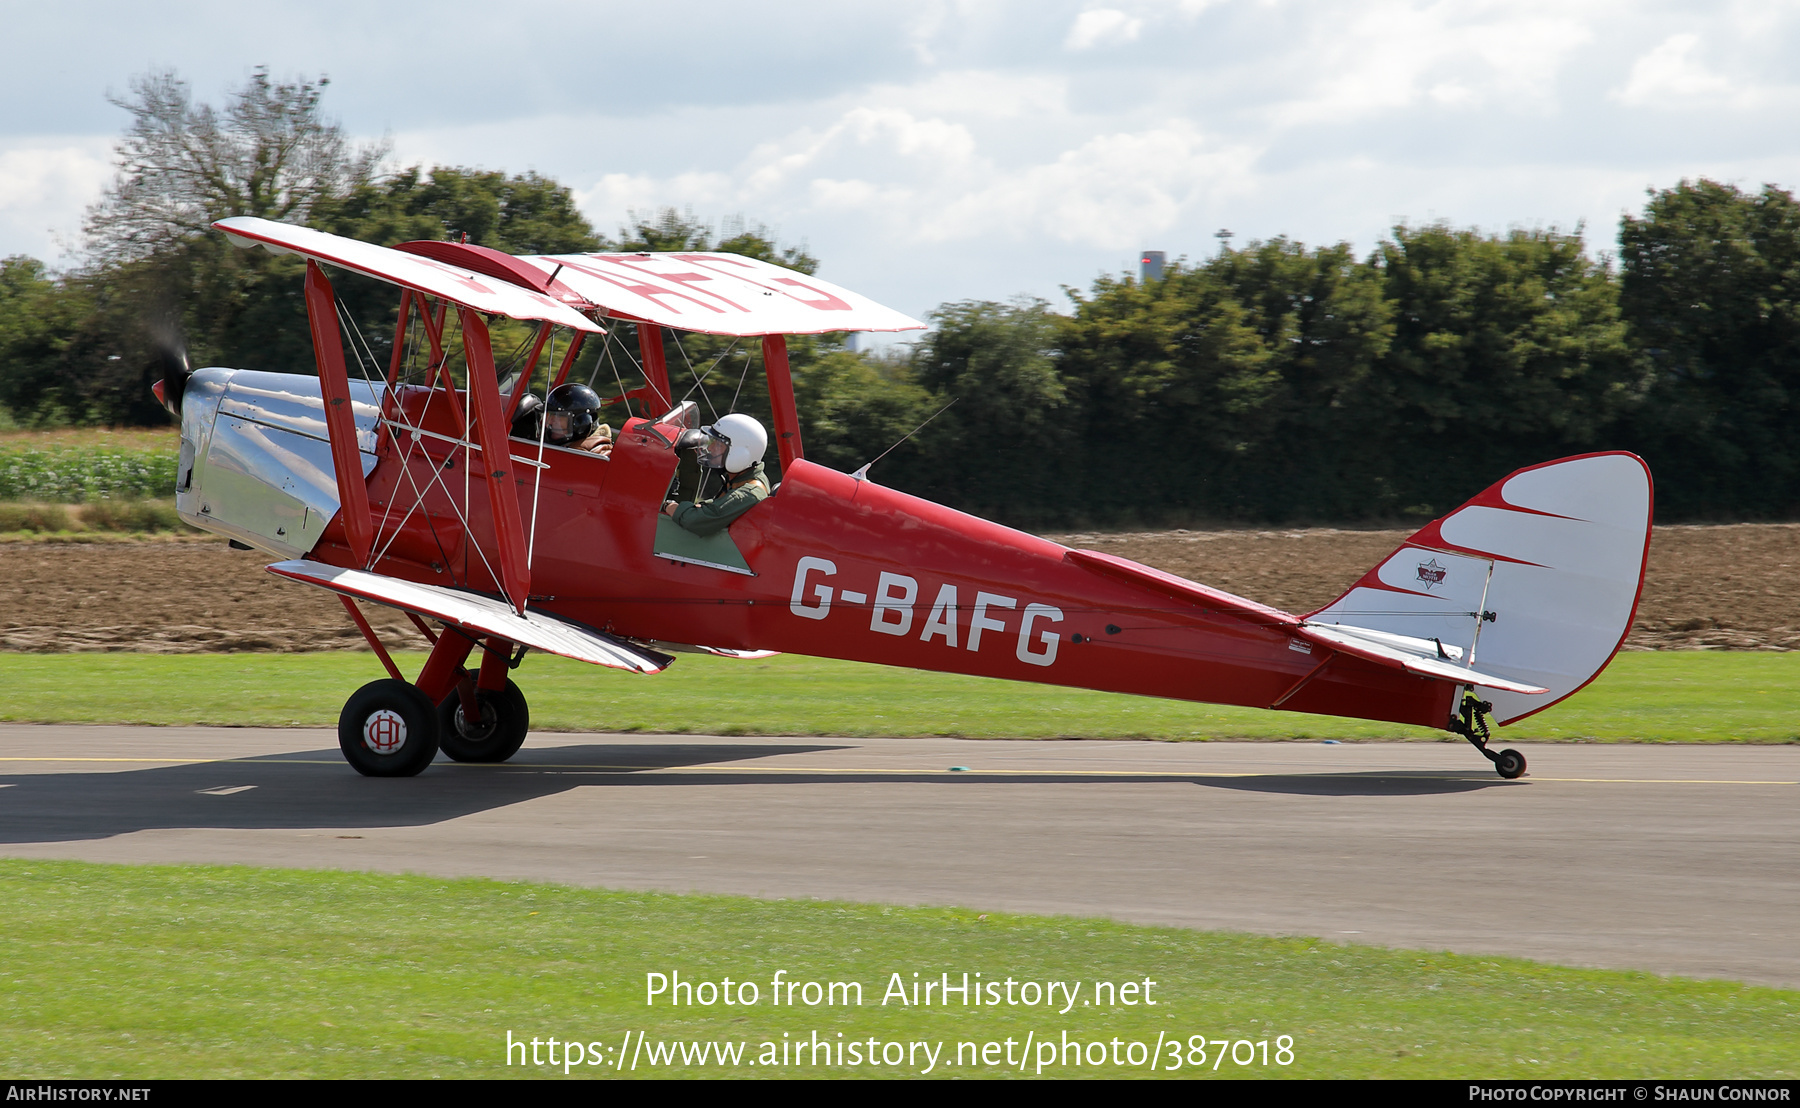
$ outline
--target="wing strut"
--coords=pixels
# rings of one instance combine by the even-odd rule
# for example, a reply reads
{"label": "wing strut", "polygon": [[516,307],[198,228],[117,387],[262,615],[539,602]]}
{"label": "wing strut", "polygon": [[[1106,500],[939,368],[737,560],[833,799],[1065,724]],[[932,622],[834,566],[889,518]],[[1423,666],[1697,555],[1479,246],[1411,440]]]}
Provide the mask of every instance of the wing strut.
{"label": "wing strut", "polygon": [[804,456],[784,335],[765,335],[762,340],[765,369],[781,465],[784,474],[793,461]]}
{"label": "wing strut", "polygon": [[647,383],[657,393],[657,411],[649,413],[654,419],[673,408],[675,404],[667,371],[662,328],[653,324],[639,322],[636,327],[640,352],[640,361]]}
{"label": "wing strut", "polygon": [[304,294],[325,407],[325,416],[345,534],[356,564],[367,566],[373,539],[373,527],[367,488],[363,477],[345,360],[333,288],[316,261],[307,260]]}
{"label": "wing strut", "polygon": [[498,548],[502,588],[515,611],[523,613],[529,593],[530,577],[526,536],[511,461],[504,404],[499,394],[488,329],[479,312],[459,306],[468,368],[468,385],[475,416],[475,430],[482,452]]}

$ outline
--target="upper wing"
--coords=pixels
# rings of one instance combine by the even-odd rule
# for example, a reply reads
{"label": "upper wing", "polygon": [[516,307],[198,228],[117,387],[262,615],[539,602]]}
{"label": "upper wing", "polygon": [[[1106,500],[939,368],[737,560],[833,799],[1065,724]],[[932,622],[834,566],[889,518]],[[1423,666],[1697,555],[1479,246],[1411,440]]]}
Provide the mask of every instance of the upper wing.
{"label": "upper wing", "polygon": [[924,329],[923,323],[843,288],[787,268],[735,254],[683,252],[678,253],[584,254],[521,257],[516,260],[536,267],[563,288],[614,315],[683,330],[737,336]]}
{"label": "upper wing", "polygon": [[233,243],[242,246],[260,245],[277,253],[293,253],[466,306],[480,312],[503,315],[513,319],[545,321],[596,334],[605,330],[574,308],[549,295],[430,258],[306,228],[248,216],[221,219],[212,225],[226,234]]}

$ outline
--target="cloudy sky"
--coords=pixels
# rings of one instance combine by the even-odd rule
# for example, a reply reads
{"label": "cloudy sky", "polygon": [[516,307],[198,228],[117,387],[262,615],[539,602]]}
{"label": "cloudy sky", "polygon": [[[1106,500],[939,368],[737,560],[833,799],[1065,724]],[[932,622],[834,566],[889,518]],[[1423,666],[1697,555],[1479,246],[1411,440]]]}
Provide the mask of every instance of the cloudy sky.
{"label": "cloudy sky", "polygon": [[1585,224],[1594,250],[1612,246],[1620,213],[1641,210],[1645,192],[1693,176],[1800,188],[1800,1],[1423,0],[841,0],[751,4],[693,0],[376,5],[335,1],[4,3],[10,62],[0,73],[0,254],[29,253],[66,266],[84,211],[111,177],[111,147],[126,114],[106,101],[151,67],[172,67],[215,104],[262,64],[279,77],[329,75],[326,107],[355,136],[392,139],[396,163],[446,163],[549,174],[571,187],[595,225],[611,231],[629,211],[678,204],[709,220],[741,214],[813,249],[827,277],[918,316],[949,300],[1035,294],[1063,303],[1060,288],[1131,267],[1142,248],[1200,257],[1217,249],[1214,232],[1371,246],[1396,222],[1446,221],[1488,229]]}

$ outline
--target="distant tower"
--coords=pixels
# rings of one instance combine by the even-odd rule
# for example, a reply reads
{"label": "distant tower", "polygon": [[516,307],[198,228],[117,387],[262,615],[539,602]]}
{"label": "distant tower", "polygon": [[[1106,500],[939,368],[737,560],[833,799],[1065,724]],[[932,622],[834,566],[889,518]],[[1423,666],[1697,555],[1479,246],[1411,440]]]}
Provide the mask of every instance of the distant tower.
{"label": "distant tower", "polygon": [[1141,281],[1161,280],[1163,273],[1166,257],[1165,252],[1145,250],[1141,255]]}

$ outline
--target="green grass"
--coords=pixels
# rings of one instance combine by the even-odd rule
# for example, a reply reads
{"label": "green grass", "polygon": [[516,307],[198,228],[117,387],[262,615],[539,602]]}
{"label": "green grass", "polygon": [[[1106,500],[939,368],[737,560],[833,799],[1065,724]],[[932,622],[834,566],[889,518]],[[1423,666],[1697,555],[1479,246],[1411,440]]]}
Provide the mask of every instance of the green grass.
{"label": "green grass", "polygon": [[[1800,992],[1484,958],[1124,925],[1102,921],[710,896],[639,894],[475,880],[218,867],[132,867],[44,861],[0,861],[0,1071],[37,1078],[563,1076],[559,1067],[506,1065],[505,1036],[596,1042],[616,1051],[629,1031],[657,1042],[744,1041],[753,1057],[762,1043],[811,1038],[945,1043],[935,1076],[1009,1075],[1017,1068],[953,1064],[957,1044],[1056,1039],[1154,1046],[1159,1037],[1261,1041],[1292,1036],[1293,1064],[1234,1066],[1177,1071],[1184,1077],[1793,1077],[1799,1074]],[[1048,1008],[880,1005],[892,973],[910,985],[913,975],[1078,982],[1153,980],[1155,1006],[1077,1005],[1065,1015]],[[759,984],[759,1005],[646,1006],[645,981],[650,972]],[[651,1067],[640,1057],[635,1076],[900,1076],[925,1067]],[[769,982],[778,969],[790,980],[860,981],[863,1006],[772,1006]],[[1045,1076],[1150,1076],[1147,1065],[1047,1068]],[[623,1076],[609,1065],[578,1067],[583,1076]]]}
{"label": "green grass", "polygon": [[0,437],[0,501],[20,501],[82,503],[109,497],[132,499],[173,497],[179,440],[172,435],[146,441],[147,436],[119,436],[116,442],[92,432],[81,436],[50,434]]}
{"label": "green grass", "polygon": [[102,498],[77,506],[54,503],[0,503],[0,540],[81,541],[93,535],[146,537],[160,533],[198,535],[202,533],[182,521],[172,501]]}
{"label": "green grass", "polygon": [[[1011,738],[1300,739],[1431,739],[1444,734],[1429,729],[1254,709],[1231,708],[791,656],[751,662],[687,655],[662,676],[646,677],[604,670],[557,658],[532,654],[516,676],[529,697],[534,730],[653,731],[734,734]],[[0,721],[332,727],[349,692],[383,673],[368,653],[315,654],[150,655],[130,654],[5,655]],[[1623,653],[1592,686],[1563,704],[1502,731],[1506,739],[1738,743],[1792,743],[1800,736],[1800,653]],[[402,670],[415,674],[423,656],[401,655]]]}

